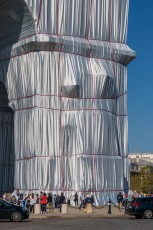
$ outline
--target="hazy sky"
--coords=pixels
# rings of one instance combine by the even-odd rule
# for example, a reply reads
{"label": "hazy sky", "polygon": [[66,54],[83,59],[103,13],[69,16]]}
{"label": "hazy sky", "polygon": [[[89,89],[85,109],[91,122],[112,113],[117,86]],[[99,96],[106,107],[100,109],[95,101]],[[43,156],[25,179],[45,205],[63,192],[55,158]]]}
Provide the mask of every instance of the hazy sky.
{"label": "hazy sky", "polygon": [[132,49],[136,51],[137,57],[133,62],[128,65],[128,109],[129,131],[129,152],[137,152],[135,151],[144,152],[153,152],[153,0],[130,0],[129,12],[128,35],[128,39],[127,43]]}

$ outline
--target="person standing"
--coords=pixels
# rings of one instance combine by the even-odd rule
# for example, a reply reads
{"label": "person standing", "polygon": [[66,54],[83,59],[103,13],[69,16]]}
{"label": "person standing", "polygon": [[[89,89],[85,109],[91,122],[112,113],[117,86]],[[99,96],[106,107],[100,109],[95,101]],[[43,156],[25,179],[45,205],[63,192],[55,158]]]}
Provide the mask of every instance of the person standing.
{"label": "person standing", "polygon": [[84,201],[85,207],[84,213],[85,212],[86,214],[87,208],[87,204],[91,204],[92,206],[92,199],[90,195],[88,194],[87,194]]}
{"label": "person standing", "polygon": [[94,199],[93,195],[91,195],[91,200],[93,206],[94,203]]}
{"label": "person standing", "polygon": [[61,195],[59,199],[60,212],[61,214],[61,209],[62,205],[65,201],[65,197],[63,193],[61,193]]}
{"label": "person standing", "polygon": [[44,192],[40,191],[40,196],[38,197],[40,197],[39,201],[40,203],[41,213],[43,213],[43,205],[41,204],[43,193]]}
{"label": "person standing", "polygon": [[117,200],[119,209],[121,209],[122,208],[123,196],[120,191],[117,196]]}
{"label": "person standing", "polygon": [[78,206],[78,196],[77,191],[74,196],[75,207],[76,206]]}
{"label": "person standing", "polygon": [[47,200],[49,209],[49,213],[52,213],[50,212],[54,213],[53,204],[53,198],[52,194],[48,193],[48,195]]}
{"label": "person standing", "polygon": [[17,205],[20,205],[20,201],[23,199],[21,199],[19,189],[16,190],[16,195]]}
{"label": "person standing", "polygon": [[54,196],[54,207],[57,208],[57,205],[56,194]]}
{"label": "person standing", "polygon": [[34,196],[34,195],[33,193],[30,201],[30,212],[33,212],[34,214],[34,205],[36,204],[36,200]]}
{"label": "person standing", "polygon": [[84,209],[85,204],[84,206],[84,201],[85,197],[83,193],[82,193],[80,197],[81,204],[80,204],[79,209],[80,211],[82,206]]}
{"label": "person standing", "polygon": [[112,202],[110,198],[107,203],[108,205],[108,214],[112,214],[111,210]]}
{"label": "person standing", "polygon": [[26,208],[29,209],[30,212],[30,199],[31,201],[30,196],[29,194],[26,200]]}
{"label": "person standing", "polygon": [[24,193],[23,197],[22,201],[21,199],[22,207],[24,207],[26,206],[26,195]]}
{"label": "person standing", "polygon": [[39,194],[36,194],[36,204],[39,204],[40,198],[39,199]]}
{"label": "person standing", "polygon": [[42,212],[42,213],[46,213],[46,212],[47,198],[46,193],[44,193],[41,198]]}
{"label": "person standing", "polygon": [[14,195],[12,195],[12,198],[11,203],[16,205],[17,203],[16,196]]}
{"label": "person standing", "polygon": [[59,201],[60,197],[57,193],[56,198],[56,207],[59,208]]}

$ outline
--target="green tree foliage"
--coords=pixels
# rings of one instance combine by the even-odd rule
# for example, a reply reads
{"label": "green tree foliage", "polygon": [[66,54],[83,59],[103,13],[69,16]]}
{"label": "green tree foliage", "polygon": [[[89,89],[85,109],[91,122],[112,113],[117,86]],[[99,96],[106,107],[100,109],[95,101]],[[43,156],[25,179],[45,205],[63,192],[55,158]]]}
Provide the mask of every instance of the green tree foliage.
{"label": "green tree foliage", "polygon": [[135,191],[139,193],[152,194],[153,194],[153,167],[149,166],[144,166],[140,168],[140,172],[138,173],[131,173],[130,182],[130,189],[133,191]]}

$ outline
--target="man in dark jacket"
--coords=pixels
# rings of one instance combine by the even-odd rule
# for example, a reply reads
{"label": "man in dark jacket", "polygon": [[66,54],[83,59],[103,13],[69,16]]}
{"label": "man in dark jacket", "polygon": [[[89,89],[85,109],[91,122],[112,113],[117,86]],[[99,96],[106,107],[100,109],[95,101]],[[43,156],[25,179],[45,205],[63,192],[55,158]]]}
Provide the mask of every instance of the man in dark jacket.
{"label": "man in dark jacket", "polygon": [[117,196],[117,200],[119,209],[121,209],[123,200],[123,196],[120,191]]}
{"label": "man in dark jacket", "polygon": [[48,202],[49,212],[49,213],[53,212],[52,213],[54,212],[53,205],[53,199],[52,194],[48,193],[47,202]]}
{"label": "man in dark jacket", "polygon": [[65,197],[63,193],[61,193],[61,195],[59,199],[60,213],[61,211],[62,204],[65,202]]}

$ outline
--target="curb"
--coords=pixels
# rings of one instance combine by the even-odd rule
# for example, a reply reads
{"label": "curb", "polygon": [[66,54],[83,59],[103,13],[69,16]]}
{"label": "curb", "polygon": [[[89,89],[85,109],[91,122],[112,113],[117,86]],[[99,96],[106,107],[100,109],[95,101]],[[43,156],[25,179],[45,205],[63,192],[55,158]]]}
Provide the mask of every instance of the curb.
{"label": "curb", "polygon": [[30,219],[47,219],[58,218],[56,219],[60,218],[58,219],[62,218],[66,218],[69,219],[69,218],[73,219],[82,218],[100,218],[115,219],[126,219],[130,217],[129,215],[108,215],[110,214],[106,215],[108,214],[104,215],[70,215],[64,214],[66,215],[62,215],[46,216],[48,215],[40,216],[41,215],[37,216],[31,216]]}

